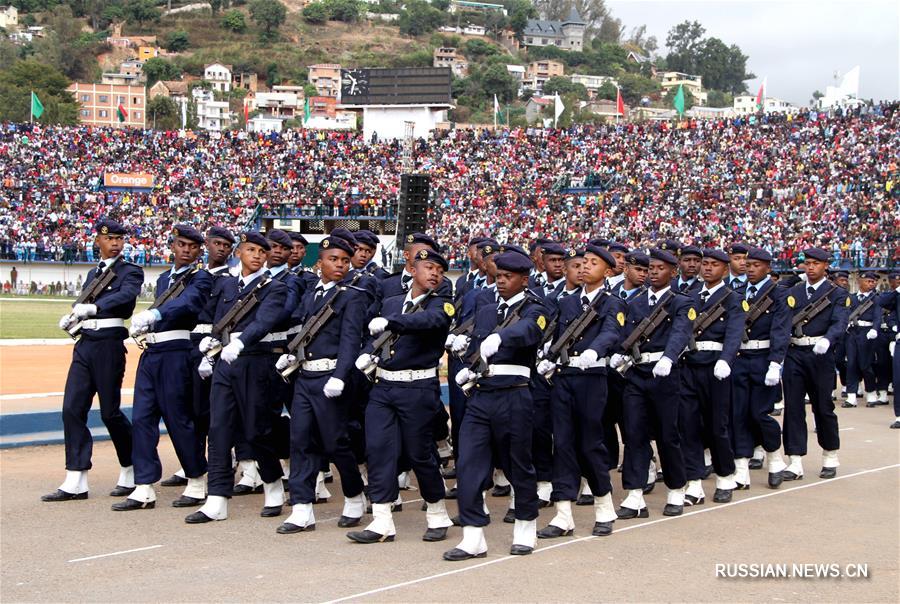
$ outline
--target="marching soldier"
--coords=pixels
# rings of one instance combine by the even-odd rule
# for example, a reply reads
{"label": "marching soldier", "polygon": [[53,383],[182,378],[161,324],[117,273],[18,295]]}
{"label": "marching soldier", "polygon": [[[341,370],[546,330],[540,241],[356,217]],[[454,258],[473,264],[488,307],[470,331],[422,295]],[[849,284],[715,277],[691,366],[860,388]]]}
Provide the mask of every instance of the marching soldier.
{"label": "marching soldier", "polygon": [[536,542],[536,522],[538,507],[535,472],[531,459],[532,437],[532,403],[528,385],[537,349],[546,327],[546,311],[539,298],[527,290],[529,272],[534,267],[528,257],[515,251],[508,251],[495,257],[499,302],[482,306],[478,311],[468,356],[473,365],[461,370],[455,378],[458,384],[471,388],[472,392],[460,430],[460,451],[457,469],[458,502],[464,538],[456,547],[444,553],[444,560],[453,561],[486,556],[487,548],[483,527],[490,522],[484,506],[484,491],[490,483],[495,448],[500,466],[509,477],[516,494],[515,523],[511,555],[524,555],[532,552]]}
{"label": "marching soldier", "polygon": [[[848,361],[847,346],[848,334],[846,333],[840,336],[834,344],[834,352],[837,375],[841,384],[841,396],[846,398],[848,390],[847,388],[848,378]],[[849,291],[849,271],[839,270],[830,276],[836,285]],[[854,401],[858,393],[854,390]],[[841,406],[846,407],[846,403]]]}
{"label": "marching soldier", "polygon": [[703,254],[700,248],[692,245],[685,245],[681,250],[679,258],[679,274],[677,278],[673,280],[672,287],[681,293],[688,294],[698,291],[702,286],[702,281],[699,277],[702,258]]}
{"label": "marching soldier", "polygon": [[548,239],[539,237],[529,245],[529,256],[534,265],[529,274],[528,288],[532,290],[543,287],[547,283],[547,278],[544,272],[543,257],[543,245],[552,241]]}
{"label": "marching soldier", "polygon": [[320,242],[321,277],[314,288],[305,293],[293,316],[294,322],[304,325],[295,338],[296,348],[289,344],[288,352],[280,357],[276,366],[282,372],[292,366],[299,365],[299,375],[295,381],[291,415],[291,471],[289,482],[291,514],[277,530],[281,535],[315,530],[315,518],[312,506],[316,499],[317,476],[325,462],[332,461],[340,473],[345,502],[338,526],[350,527],[359,525],[366,508],[362,479],[348,437],[348,418],[351,402],[344,392],[362,345],[362,330],[366,317],[367,297],[364,289],[342,282],[350,269],[350,259],[356,250],[350,241],[340,237],[328,236]]}
{"label": "marching soldier", "polygon": [[879,303],[888,313],[887,321],[892,327],[893,340],[889,343],[889,351],[892,357],[893,405],[895,420],[890,427],[894,429],[900,429],[900,356],[896,349],[897,342],[900,341],[900,335],[897,331],[900,324],[900,273],[895,272],[890,275],[890,284],[893,289],[880,295]]}
{"label": "marching soldier", "polygon": [[292,243],[291,247],[292,251],[288,261],[289,268],[292,272],[297,273],[303,272],[303,259],[305,258],[308,242],[302,234],[292,231],[287,233],[290,238]]}
{"label": "marching soldier", "polygon": [[841,406],[845,408],[857,408],[857,393],[861,380],[864,384],[867,406],[875,406],[877,399],[877,388],[874,369],[876,341],[881,321],[882,313],[875,288],[879,276],[874,272],[863,272],[858,279],[859,292],[850,297],[850,312],[846,337],[847,387],[847,399]]}
{"label": "marching soldier", "polygon": [[91,468],[92,439],[87,420],[94,396],[99,395],[101,417],[112,439],[120,466],[119,479],[110,496],[119,497],[130,494],[134,488],[134,475],[132,461],[132,425],[120,409],[122,383],[126,364],[124,340],[128,335],[123,322],[132,314],[143,283],[143,272],[141,268],[121,258],[126,230],[122,225],[112,220],[105,219],[97,221],[95,243],[99,249],[101,259],[97,267],[90,270],[84,283],[82,291],[71,312],[60,319],[59,326],[77,339],[65,387],[62,412],[65,438],[66,478],[57,490],[42,497],[42,501],[53,502],[88,498],[88,472]]}
{"label": "marching soldier", "polygon": [[[888,405],[888,391],[891,386],[892,378],[892,364],[891,345],[894,339],[896,322],[891,312],[890,307],[883,304],[879,294],[879,304],[882,309],[882,314],[878,328],[878,336],[875,347],[875,362],[874,367],[877,390],[877,398],[873,406]],[[897,273],[888,274],[888,292],[890,289],[890,285],[897,282]]]}
{"label": "marching soldier", "polygon": [[545,283],[540,287],[534,290],[536,294],[543,298],[551,294],[554,290],[565,282],[565,266],[564,262],[566,251],[561,244],[553,242],[548,242],[542,246],[542,259],[545,270]]}
{"label": "marching soldier", "polygon": [[807,452],[807,435],[805,397],[808,396],[815,420],[817,441],[823,450],[823,465],[819,478],[834,478],[839,465],[838,452],[840,445],[838,422],[832,398],[833,381],[824,377],[834,373],[834,354],[830,344],[847,330],[850,298],[846,290],[835,285],[825,278],[830,254],[819,248],[804,249],[806,281],[791,287],[786,302],[791,311],[793,332],[784,365],[783,379],[785,406],[783,429],[784,450],[789,457],[789,465],[783,474],[784,480],[798,480],[803,478],[802,458]]}
{"label": "marching soldier", "polygon": [[612,255],[616,261],[615,265],[611,268],[609,277],[606,282],[606,287],[611,290],[624,280],[624,274],[626,263],[626,258],[630,251],[624,244],[613,242],[608,245],[607,249]]}
{"label": "marching soldier", "polygon": [[390,506],[399,496],[397,470],[402,452],[418,479],[419,488],[426,503],[427,528],[423,541],[439,541],[446,538],[447,528],[453,525],[445,506],[445,489],[438,463],[433,454],[432,420],[441,406],[438,369],[450,322],[455,310],[448,299],[434,295],[448,267],[446,260],[429,247],[417,253],[412,270],[412,287],[407,294],[385,300],[381,315],[370,322],[368,328],[374,339],[369,341],[356,363],[358,370],[373,374],[375,383],[370,392],[365,412],[366,442],[369,489],[368,493],[372,503],[373,521],[362,531],[348,532],[348,538],[359,543],[373,543],[393,540],[396,532]]}
{"label": "marching soldier", "polygon": [[584,285],[580,294],[560,300],[556,332],[549,354],[538,365],[538,374],[547,375],[554,374],[551,398],[553,441],[553,490],[551,498],[555,503],[556,513],[548,526],[537,532],[539,538],[554,538],[573,534],[572,504],[578,498],[581,475],[585,477],[594,496],[595,518],[592,534],[596,536],[610,535],[616,516],[609,473],[609,456],[603,441],[604,432],[602,422],[606,400],[608,357],[618,343],[625,320],[626,303],[603,287],[608,274],[616,263],[616,258],[604,248],[587,245],[581,273]]}
{"label": "marching soldier", "polygon": [[[423,233],[413,233],[407,235],[403,253],[405,264],[402,270],[386,278],[381,282],[383,299],[399,295],[405,295],[411,286],[412,276],[411,272],[414,259],[416,255],[421,249],[430,248],[440,254],[439,246],[433,238]],[[452,297],[452,290],[453,284],[448,279],[444,278],[437,294],[443,297]]]}
{"label": "marching soldier", "polygon": [[173,502],[173,507],[187,507],[202,504],[206,497],[206,459],[204,449],[204,435],[197,431],[192,400],[194,367],[191,361],[191,332],[212,288],[213,278],[196,265],[204,239],[201,233],[189,225],[182,224],[174,226],[172,248],[174,267],[160,274],[156,287],[156,301],[152,308],[139,313],[132,318],[131,333],[145,348],[138,365],[132,414],[134,440],[133,449],[136,488],[124,501],[112,505],[113,511],[129,511],[153,508],[157,498],[152,485],[162,477],[162,467],[157,450],[159,439],[159,420],[163,419],[182,468],[187,478],[187,487],[181,497]]}
{"label": "marching soldier", "polygon": [[239,277],[220,277],[212,294],[217,303],[211,335],[202,341],[199,348],[206,356],[197,369],[201,376],[212,377],[208,461],[208,495],[206,503],[196,512],[185,518],[189,525],[227,519],[227,503],[233,492],[233,478],[231,452],[237,430],[242,429],[244,439],[248,444],[262,480],[265,500],[260,516],[271,517],[282,514],[284,492],[281,479],[283,472],[272,435],[274,416],[266,389],[271,379],[271,349],[263,340],[273,329],[285,304],[287,294],[285,286],[279,281],[272,279],[265,266],[270,244],[259,232],[246,232],[241,234],[238,250],[240,260]]}
{"label": "marching soldier", "polygon": [[748,251],[746,266],[748,285],[744,299],[747,315],[743,339],[732,372],[732,401],[734,446],[736,473],[735,481],[744,485],[750,485],[749,463],[758,437],[768,459],[768,483],[771,488],[779,488],[783,479],[782,471],[787,467],[781,454],[781,429],[777,421],[770,415],[780,394],[779,384],[790,335],[790,312],[786,303],[787,289],[776,285],[769,276],[772,256],[763,249],[753,248]]}
{"label": "marching soldier", "polygon": [[357,271],[364,271],[370,275],[380,280],[385,279],[391,275],[373,260],[375,254],[379,244],[379,239],[375,234],[368,230],[358,230],[352,234],[356,241],[356,250],[351,261],[353,269]]}
{"label": "marching soldier", "polygon": [[482,237],[472,237],[467,248],[467,255],[469,262],[469,270],[458,278],[454,285],[454,300],[459,300],[467,292],[472,289],[480,287],[483,280],[484,276],[481,270],[481,261],[479,256],[478,245],[485,239]]}
{"label": "marching soldier", "polygon": [[[684,505],[685,469],[678,428],[678,420],[681,392],[681,365],[677,362],[690,339],[696,309],[688,297],[672,291],[670,285],[678,264],[677,258],[667,250],[651,249],[649,271],[650,289],[637,296],[627,307],[624,347],[625,354],[616,353],[611,360],[611,366],[625,370],[630,364],[623,399],[623,413],[625,446],[623,468],[623,486],[629,493],[617,511],[619,519],[644,518],[650,516],[642,495],[652,454],[650,426],[657,426],[656,439],[668,492],[664,516],[682,515]],[[649,319],[643,328],[637,329],[644,319]]]}
{"label": "marching soldier", "polygon": [[746,268],[746,257],[749,250],[748,246],[742,243],[733,243],[729,250],[729,273],[725,280],[727,286],[741,295],[744,295],[747,281]]}

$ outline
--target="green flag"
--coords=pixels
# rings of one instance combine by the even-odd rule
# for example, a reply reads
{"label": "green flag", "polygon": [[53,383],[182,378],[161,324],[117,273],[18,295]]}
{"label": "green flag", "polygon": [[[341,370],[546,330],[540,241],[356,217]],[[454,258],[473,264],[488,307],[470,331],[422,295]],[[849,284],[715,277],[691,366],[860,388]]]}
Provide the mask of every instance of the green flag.
{"label": "green flag", "polygon": [[310,115],[310,105],[309,98],[306,98],[305,100],[304,109],[304,113],[303,122],[304,124],[309,121]]}
{"label": "green flag", "polygon": [[40,100],[34,92],[31,92],[31,112],[32,118],[40,118],[44,111],[44,107]]}
{"label": "green flag", "polygon": [[685,103],[685,98],[682,84],[680,84],[677,92],[673,102],[673,106],[680,116],[684,113]]}

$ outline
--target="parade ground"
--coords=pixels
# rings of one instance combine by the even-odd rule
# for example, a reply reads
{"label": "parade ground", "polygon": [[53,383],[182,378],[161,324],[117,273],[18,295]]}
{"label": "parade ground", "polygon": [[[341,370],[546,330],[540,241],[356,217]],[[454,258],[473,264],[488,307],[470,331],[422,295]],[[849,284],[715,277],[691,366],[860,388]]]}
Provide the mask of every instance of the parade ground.
{"label": "parade ground", "polygon": [[[170,507],[181,489],[159,488],[157,509],[122,513],[109,510],[118,469],[110,441],[95,442],[89,500],[42,504],[40,496],[55,489],[62,480],[64,455],[61,444],[0,449],[0,597],[5,602],[87,601],[300,601],[533,602],[608,601],[790,601],[897,602],[900,577],[900,431],[887,429],[892,420],[890,407],[838,409],[841,427],[841,465],[836,480],[819,480],[820,454],[812,432],[804,479],[770,491],[764,470],[752,471],[752,489],[736,493],[731,504],[712,504],[713,480],[704,481],[709,502],[672,519],[661,515],[666,489],[660,483],[648,498],[649,519],[616,522],[613,536],[591,538],[592,508],[575,507],[575,536],[539,541],[533,556],[508,556],[513,527],[501,522],[508,500],[489,498],[493,521],[487,530],[488,558],[458,563],[443,562],[440,555],[459,541],[462,530],[453,527],[445,543],[422,543],[425,520],[417,490],[403,491],[404,510],[395,514],[396,542],[365,546],[351,543],[336,523],[341,511],[340,480],[329,486],[333,498],[315,508],[316,532],[279,536],[274,530],[286,517],[261,519],[262,494],[231,499],[228,521],[188,526],[182,519],[193,510]],[[2,413],[59,410],[71,345],[0,346]],[[159,443],[166,476],[179,465],[167,437]],[[125,391],[132,387],[138,351],[130,346]],[[539,528],[551,520],[553,510],[545,509],[538,521]],[[131,395],[124,395],[123,406],[130,406]]]}

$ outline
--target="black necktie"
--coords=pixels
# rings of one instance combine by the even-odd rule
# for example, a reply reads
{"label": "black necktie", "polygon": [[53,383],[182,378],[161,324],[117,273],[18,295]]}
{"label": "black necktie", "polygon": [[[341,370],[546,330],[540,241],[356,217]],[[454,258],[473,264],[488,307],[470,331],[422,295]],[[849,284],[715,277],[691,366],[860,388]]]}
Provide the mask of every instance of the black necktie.
{"label": "black necktie", "polygon": [[241,293],[245,287],[247,285],[246,284],[243,279],[239,279],[238,288],[238,293]]}
{"label": "black necktie", "polygon": [[657,297],[654,293],[649,296],[648,303],[650,307],[654,307],[657,302]]}
{"label": "black necktie", "polygon": [[680,291],[684,292],[688,290],[689,286],[689,283],[685,281],[680,284]]}
{"label": "black necktie", "polygon": [[324,287],[322,286],[317,286],[315,289],[315,295],[314,300],[315,304],[317,304],[321,301],[324,296]]}
{"label": "black necktie", "polygon": [[705,305],[710,296],[710,292],[706,290],[705,290],[700,293],[701,304]]}
{"label": "black necktie", "polygon": [[409,287],[409,282],[411,281],[412,277],[411,275],[404,275],[401,279],[402,284],[404,291],[408,291]]}
{"label": "black necktie", "polygon": [[582,296],[581,299],[582,305],[585,306],[589,305],[590,303],[590,299],[586,296]]}
{"label": "black necktie", "polygon": [[414,303],[411,301],[406,301],[404,305],[403,314],[405,314],[409,313],[412,308],[414,307]]}
{"label": "black necktie", "polygon": [[756,286],[752,285],[748,288],[748,299],[753,299],[758,291]]}
{"label": "black necktie", "polygon": [[504,321],[506,313],[508,306],[505,302],[501,302],[498,307],[497,314],[497,321],[498,325]]}
{"label": "black necktie", "polygon": [[105,267],[105,263],[101,260],[98,264],[97,269],[97,273],[98,275],[102,273],[104,271]]}
{"label": "black necktie", "polygon": [[626,300],[628,297],[628,292],[627,294],[626,290],[623,289],[621,290],[620,291],[620,295],[621,299]]}
{"label": "black necktie", "polygon": [[865,301],[866,296],[862,293],[859,293],[858,295],[858,299],[861,303],[864,299]]}
{"label": "black necktie", "polygon": [[815,293],[815,288],[811,286],[808,286],[807,289],[807,294],[810,299]]}
{"label": "black necktie", "polygon": [[467,280],[470,283],[474,283],[474,282],[476,279],[477,274],[473,272],[470,272]]}
{"label": "black necktie", "polygon": [[560,292],[558,296],[558,299],[562,299],[568,296],[570,294],[566,291],[564,290]]}

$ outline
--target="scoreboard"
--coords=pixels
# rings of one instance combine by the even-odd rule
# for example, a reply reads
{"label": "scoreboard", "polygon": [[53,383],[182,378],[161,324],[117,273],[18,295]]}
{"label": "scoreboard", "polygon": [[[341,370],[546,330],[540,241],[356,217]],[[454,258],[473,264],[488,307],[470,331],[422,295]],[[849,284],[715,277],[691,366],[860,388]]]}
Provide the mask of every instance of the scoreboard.
{"label": "scoreboard", "polygon": [[341,105],[400,105],[421,104],[438,105],[451,104],[451,70],[447,68],[423,68],[377,69],[341,69]]}

